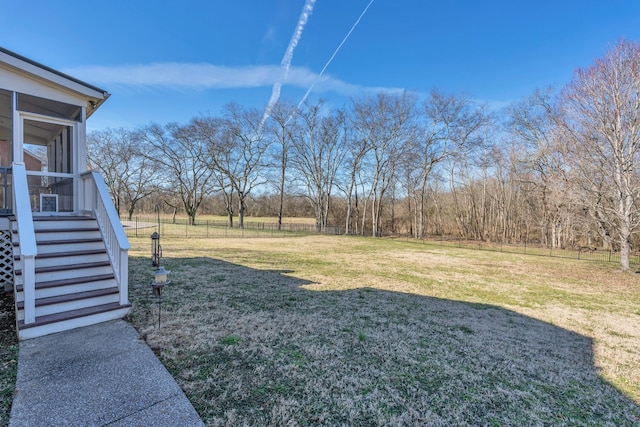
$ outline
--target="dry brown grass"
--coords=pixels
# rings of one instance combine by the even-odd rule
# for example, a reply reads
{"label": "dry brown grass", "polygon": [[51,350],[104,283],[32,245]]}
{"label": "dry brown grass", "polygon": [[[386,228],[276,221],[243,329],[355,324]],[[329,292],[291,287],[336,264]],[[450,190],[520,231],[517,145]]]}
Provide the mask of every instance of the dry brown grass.
{"label": "dry brown grass", "polygon": [[640,421],[640,307],[640,280],[636,275],[622,274],[608,267],[573,261],[428,246],[394,241],[341,237],[314,236],[282,239],[228,239],[163,241],[166,268],[173,271],[163,298],[163,326],[157,329],[157,301],[151,296],[148,239],[133,240],[130,279],[145,286],[131,287],[132,321],[182,386],[208,425],[637,425]]}
{"label": "dry brown grass", "polygon": [[0,293],[0,426],[7,426],[9,423],[10,413],[15,391],[17,371],[18,349],[17,335],[15,324],[15,315],[13,297],[13,292]]}

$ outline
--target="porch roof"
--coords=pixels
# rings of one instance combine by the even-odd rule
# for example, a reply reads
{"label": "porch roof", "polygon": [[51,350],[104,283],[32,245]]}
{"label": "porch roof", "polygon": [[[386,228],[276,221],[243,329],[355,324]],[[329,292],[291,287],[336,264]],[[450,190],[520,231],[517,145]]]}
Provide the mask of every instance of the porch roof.
{"label": "porch roof", "polygon": [[0,62],[10,66],[21,71],[45,80],[49,82],[80,94],[87,98],[87,105],[86,116],[87,118],[105,102],[110,95],[106,90],[97,87],[25,57],[0,46]]}

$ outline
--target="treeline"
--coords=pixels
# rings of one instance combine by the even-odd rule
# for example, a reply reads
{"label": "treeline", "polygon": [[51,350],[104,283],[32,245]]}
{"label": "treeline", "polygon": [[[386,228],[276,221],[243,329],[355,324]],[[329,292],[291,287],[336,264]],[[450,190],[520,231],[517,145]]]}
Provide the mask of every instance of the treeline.
{"label": "treeline", "polygon": [[226,215],[230,226],[242,227],[246,214],[277,217],[314,215],[318,232],[330,225],[343,226],[346,233],[376,236],[405,233],[417,238],[440,235],[507,243],[534,242],[551,247],[587,247],[620,250],[622,269],[629,269],[628,259],[639,224],[640,175],[637,166],[640,156],[640,47],[624,39],[588,68],[576,70],[572,81],[559,91],[542,90],[496,113],[468,96],[435,90],[422,100],[412,93],[385,93],[353,99],[348,107],[335,109],[322,102],[295,107],[282,101],[264,112],[234,104],[227,105],[220,117],[199,116],[186,123],[153,124],[137,129],[109,129],[89,134],[89,164],[103,174],[119,212],[131,215],[136,211],[184,212],[195,223],[198,212]]}

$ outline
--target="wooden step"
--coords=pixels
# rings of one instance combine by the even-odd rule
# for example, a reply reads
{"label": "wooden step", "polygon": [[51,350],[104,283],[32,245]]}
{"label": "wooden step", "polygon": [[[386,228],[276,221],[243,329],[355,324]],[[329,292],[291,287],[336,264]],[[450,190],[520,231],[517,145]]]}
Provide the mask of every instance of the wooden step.
{"label": "wooden step", "polygon": [[[72,311],[107,304],[120,302],[118,289],[113,282],[109,282],[113,285],[108,288],[93,291],[80,289],[76,293],[56,294],[49,295],[45,297],[39,297],[34,301],[35,305],[35,316],[38,317]],[[19,321],[25,319],[24,308],[18,308],[16,314],[16,319]],[[17,304],[24,305],[24,301],[22,298]]]}
{"label": "wooden step", "polygon": [[58,229],[35,229],[34,231],[36,235],[40,234],[59,233],[63,233],[82,232],[99,231],[99,227],[89,227],[85,228],[77,227],[72,228]]}
{"label": "wooden step", "polygon": [[35,322],[25,325],[23,320],[18,321],[18,328],[22,330],[36,327],[64,321],[88,316],[131,307],[131,304],[122,305],[118,303],[110,303],[97,306],[48,315],[36,317]]}
{"label": "wooden step", "polygon": [[63,320],[38,326],[33,326],[26,328],[18,328],[18,336],[20,340],[24,340],[77,328],[96,324],[112,320],[124,318],[130,310],[130,305],[120,305],[119,308],[92,314],[86,316]]}
{"label": "wooden step", "polygon": [[[40,258],[36,257],[35,262],[35,267],[36,269],[54,266],[62,266],[83,263],[92,263],[105,262],[110,260],[106,251],[103,251],[96,254],[82,255],[73,255],[65,257],[50,257]],[[39,279],[43,280],[45,279],[41,278]]]}
{"label": "wooden step", "polygon": [[[74,252],[85,251],[102,250],[107,251],[104,242],[99,238],[86,238],[88,239],[68,240],[61,240],[41,241],[37,242],[37,252],[39,257],[48,254],[62,252]],[[20,255],[20,248],[19,244],[14,244],[14,255]]]}
{"label": "wooden step", "polygon": [[[54,266],[40,267],[35,269],[35,274],[60,272],[64,271],[75,270],[80,270],[94,268],[111,266],[111,263],[108,261],[102,261],[100,262],[84,263],[65,265],[58,265]],[[21,276],[22,274],[21,269],[15,269],[15,276]]]}
{"label": "wooden step", "polygon": [[[80,232],[89,231],[99,231],[99,227],[95,226],[89,227],[81,227],[59,228],[46,228],[42,229],[33,227],[35,234],[56,233]],[[17,235],[19,230],[13,230],[13,233]]]}
{"label": "wooden step", "polygon": [[[113,288],[117,288],[118,284],[113,274],[107,274],[109,275],[86,277],[53,281],[47,282],[36,283],[35,294],[35,299],[45,298],[96,290]],[[24,288],[22,283],[17,283],[15,293],[15,301],[24,301]]]}
{"label": "wooden step", "polygon": [[[118,294],[118,289],[115,287],[95,290],[62,295],[36,299],[35,304],[36,307],[65,303],[69,302],[98,297],[110,295]],[[16,303],[17,309],[24,309],[24,301],[20,301]]]}
{"label": "wooden step", "polygon": [[[107,253],[105,249],[96,249],[92,250],[84,250],[64,252],[39,253],[35,258],[36,260],[40,259],[44,259],[66,257],[81,256],[90,255],[105,254]],[[14,257],[14,261],[20,261],[20,256],[19,254]]]}
{"label": "wooden step", "polygon": [[44,231],[35,230],[35,236],[37,245],[52,244],[47,242],[54,242],[58,243],[66,241],[81,239],[97,239],[102,238],[100,231],[97,229],[76,229],[49,231]]}
{"label": "wooden step", "polygon": [[[102,242],[102,238],[82,238],[80,239],[68,239],[56,241],[56,240],[41,241],[37,242],[37,246],[41,246],[61,244],[80,244],[89,243]],[[13,245],[15,246],[19,246],[19,242],[14,242]]]}
{"label": "wooden step", "polygon": [[[96,282],[115,279],[115,276],[112,274],[103,274],[105,275],[88,276],[76,278],[56,280],[51,281],[37,282],[35,286],[35,290],[66,286],[76,285],[80,284]],[[23,292],[23,284],[18,284],[20,285],[16,285],[16,292]]]}
{"label": "wooden step", "polygon": [[12,224],[15,267],[14,279],[16,315],[19,339],[27,339],[124,317],[130,310],[131,304],[121,305],[120,291],[97,221],[93,218],[85,216],[50,216],[33,218],[37,249],[35,260],[35,322],[25,325],[23,277],[20,264],[21,260],[19,237],[16,224]]}
{"label": "wooden step", "polygon": [[105,249],[96,249],[92,250],[86,250],[63,252],[48,253],[40,254],[36,255],[35,259],[42,259],[62,257],[82,256],[87,255],[105,254],[107,253]]}
{"label": "wooden step", "polygon": [[57,216],[33,216],[33,222],[50,221],[92,221],[96,219],[90,216],[78,215],[61,215]]}
{"label": "wooden step", "polygon": [[[113,268],[108,259],[103,261],[69,265],[65,266],[56,265],[39,267],[35,269],[35,283],[72,279],[81,279],[85,280],[90,277],[109,274],[113,274]],[[16,285],[23,283],[23,276],[19,269],[14,276]]]}

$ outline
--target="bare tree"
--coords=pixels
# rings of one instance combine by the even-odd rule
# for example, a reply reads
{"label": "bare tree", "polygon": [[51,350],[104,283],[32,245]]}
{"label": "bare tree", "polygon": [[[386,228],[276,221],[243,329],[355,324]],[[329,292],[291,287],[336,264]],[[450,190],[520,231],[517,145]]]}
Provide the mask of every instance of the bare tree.
{"label": "bare tree", "polygon": [[265,138],[261,124],[261,114],[255,109],[247,109],[233,103],[225,106],[225,117],[221,119],[206,117],[194,119],[193,123],[199,138],[207,142],[207,153],[206,160],[211,170],[225,177],[237,196],[238,210],[238,227],[243,228],[247,201],[253,189],[265,183],[262,173],[266,167],[266,154],[269,147],[269,141]]}
{"label": "bare tree", "polygon": [[113,199],[118,213],[120,215],[122,204],[126,205],[128,219],[131,220],[137,204],[140,200],[155,192],[156,163],[142,155],[139,142],[131,131],[123,128],[91,132],[88,136],[88,161],[91,168],[99,170],[102,174]]}
{"label": "bare tree", "polygon": [[542,242],[553,248],[563,246],[568,243],[567,220],[574,213],[569,210],[570,195],[568,191],[568,179],[556,148],[558,134],[556,130],[559,114],[552,89],[536,90],[533,95],[509,107],[506,113],[507,127],[515,145],[515,155],[519,158],[517,172],[520,182],[528,182],[533,189],[527,197],[538,205]]}
{"label": "bare tree", "polygon": [[285,186],[287,179],[287,170],[292,142],[294,134],[298,132],[298,117],[296,108],[292,105],[280,102],[272,108],[270,118],[269,127],[273,137],[277,143],[273,145],[278,147],[277,152],[275,153],[278,176],[278,190],[279,200],[277,224],[278,230],[281,230],[284,205],[285,190]]}
{"label": "bare tree", "polygon": [[324,231],[327,226],[331,200],[331,195],[335,185],[338,172],[342,166],[346,153],[346,149],[343,137],[343,125],[345,121],[344,113],[340,111],[325,115],[321,114],[322,102],[314,105],[307,105],[299,114],[301,122],[298,134],[293,139],[292,165],[299,174],[300,179],[304,184],[307,196],[313,206],[316,218],[316,226],[318,231]]}
{"label": "bare tree", "polygon": [[234,223],[233,217],[234,213],[234,208],[233,199],[234,189],[232,185],[230,180],[226,174],[222,172],[217,169],[213,168],[213,175],[216,181],[221,192],[227,218],[228,227],[233,229]]}
{"label": "bare tree", "polygon": [[353,135],[352,128],[347,125],[346,132],[352,133],[351,137],[345,132],[345,144],[347,148],[347,154],[345,164],[346,167],[344,181],[342,185],[342,190],[347,198],[347,208],[345,217],[345,234],[350,234],[352,227],[354,230],[354,234],[359,234],[358,226],[359,222],[359,214],[358,181],[364,160],[370,149],[368,138],[358,138]]}
{"label": "bare tree", "polygon": [[214,190],[212,172],[208,160],[209,148],[207,142],[201,138],[196,129],[194,121],[189,124],[183,126],[174,123],[163,126],[152,124],[142,129],[138,134],[138,139],[142,145],[141,149],[148,160],[154,162],[165,172],[164,179],[159,179],[159,185],[167,192],[176,195],[180,200],[189,219],[189,224],[194,225],[197,211],[206,196],[210,195]]}
{"label": "bare tree", "polygon": [[486,117],[481,107],[475,105],[469,96],[463,95],[449,95],[433,90],[430,95],[423,103],[423,112],[421,125],[417,138],[413,139],[410,148],[410,155],[407,160],[407,187],[414,199],[414,204],[416,212],[414,216],[415,223],[413,227],[416,239],[423,237],[425,229],[426,213],[426,206],[430,184],[430,179],[436,167],[449,157],[463,154],[474,141],[481,126],[486,125]]}
{"label": "bare tree", "polygon": [[415,136],[413,124],[414,118],[414,107],[416,100],[415,96],[405,92],[400,95],[383,94],[358,100],[353,102],[355,132],[358,139],[367,141],[366,145],[370,147],[369,154],[371,163],[369,192],[371,199],[371,215],[372,235],[376,237],[380,236],[382,232],[382,221],[383,203],[386,193],[394,183],[397,168],[406,145]]}
{"label": "bare tree", "polygon": [[87,160],[91,169],[99,170],[103,176],[106,185],[110,193],[119,216],[121,211],[122,191],[122,182],[120,179],[121,152],[123,147],[128,139],[128,131],[122,128],[117,130],[112,129],[108,129],[101,131],[94,131],[87,135]]}
{"label": "bare tree", "polygon": [[639,205],[640,199],[639,161],[640,157],[640,45],[623,39],[588,68],[576,70],[570,84],[561,93],[561,107],[564,114],[562,125],[563,149],[567,163],[572,169],[582,195],[598,220],[604,224],[619,243],[622,270],[630,270],[629,262],[631,237],[640,225]]}

